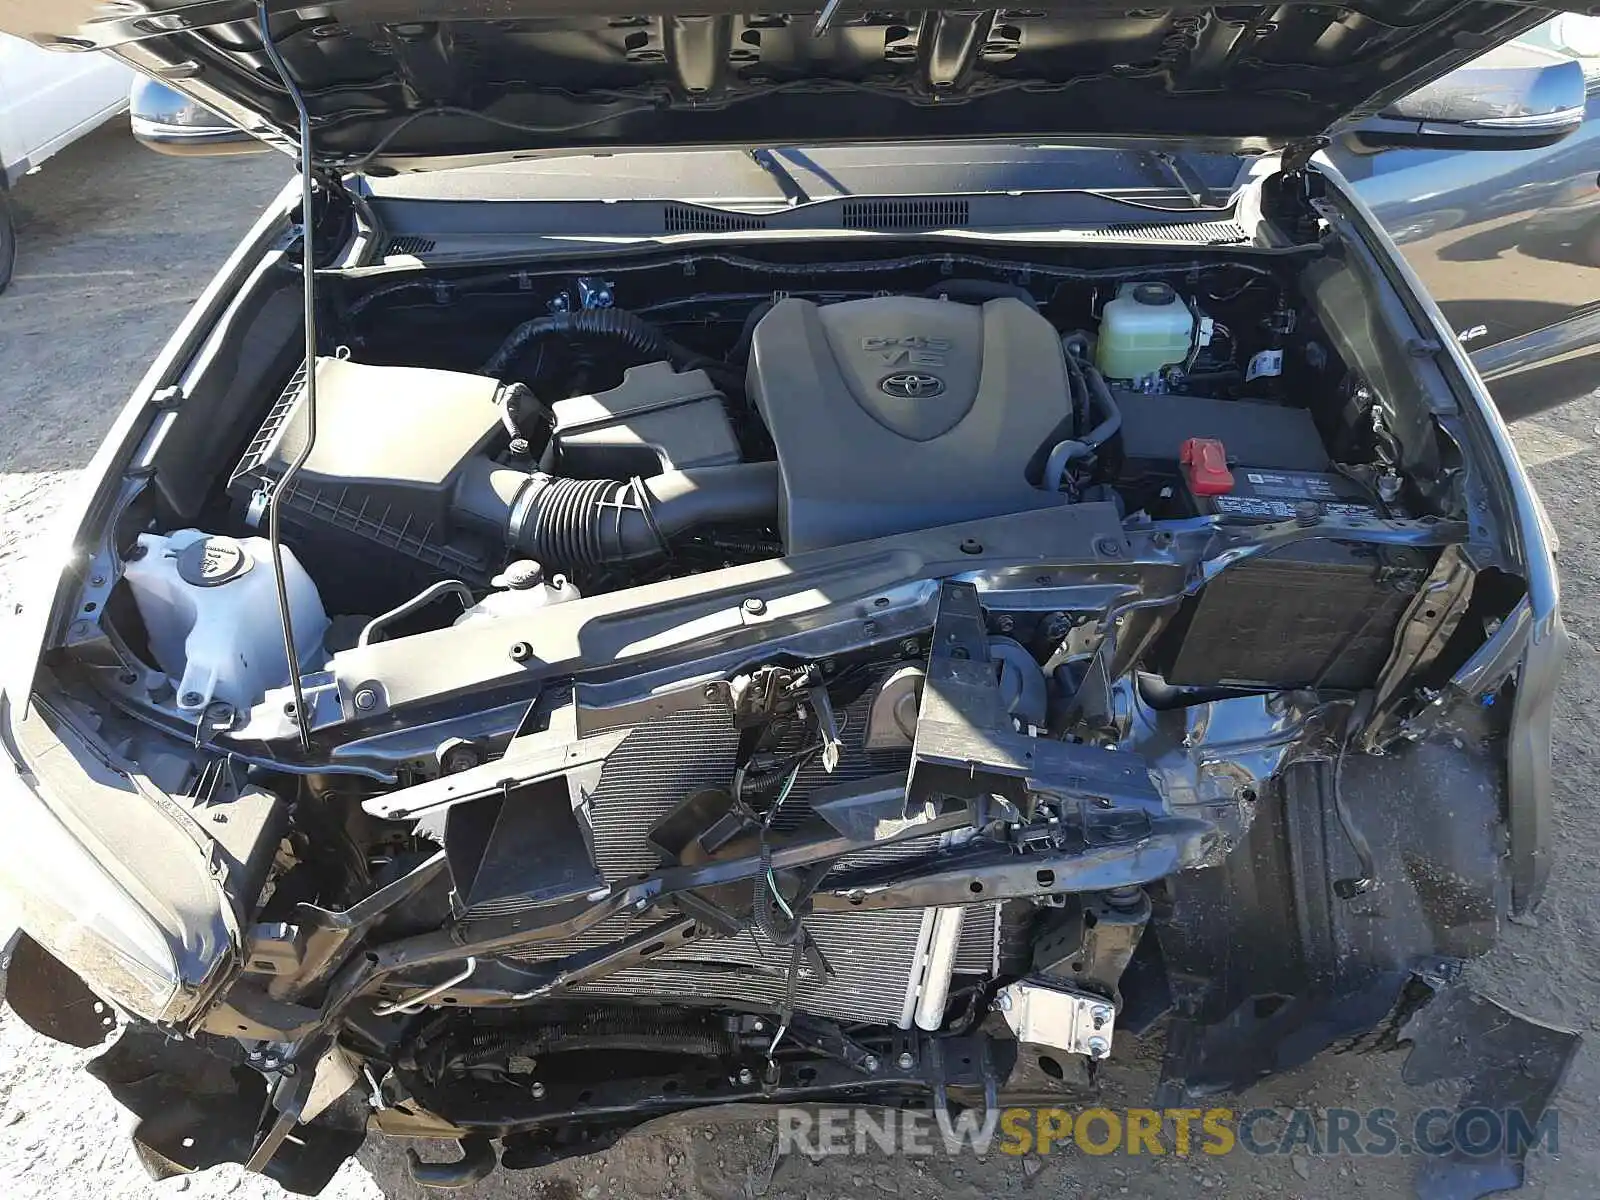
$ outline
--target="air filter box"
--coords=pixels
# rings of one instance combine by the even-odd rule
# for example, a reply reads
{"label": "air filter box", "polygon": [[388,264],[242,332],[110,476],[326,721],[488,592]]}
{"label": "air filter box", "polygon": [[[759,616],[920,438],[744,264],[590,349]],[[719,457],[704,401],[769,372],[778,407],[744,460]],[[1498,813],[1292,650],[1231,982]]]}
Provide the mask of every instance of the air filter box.
{"label": "air filter box", "polygon": [[[331,526],[471,582],[482,578],[490,565],[484,548],[457,536],[451,517],[452,500],[467,463],[507,437],[501,420],[507,386],[486,376],[421,368],[377,366],[326,357],[317,359],[317,437],[312,451],[281,501],[285,518],[312,535]],[[230,478],[229,492],[247,506],[247,520],[260,512],[251,497],[274,490],[306,444],[305,373],[301,368],[271,410]]]}
{"label": "air filter box", "polygon": [[652,476],[667,471],[740,463],[740,447],[722,398],[704,371],[676,372],[670,363],[658,362],[628,368],[620,385],[608,391],[562,399],[553,404],[556,469],[565,477],[612,479]]}

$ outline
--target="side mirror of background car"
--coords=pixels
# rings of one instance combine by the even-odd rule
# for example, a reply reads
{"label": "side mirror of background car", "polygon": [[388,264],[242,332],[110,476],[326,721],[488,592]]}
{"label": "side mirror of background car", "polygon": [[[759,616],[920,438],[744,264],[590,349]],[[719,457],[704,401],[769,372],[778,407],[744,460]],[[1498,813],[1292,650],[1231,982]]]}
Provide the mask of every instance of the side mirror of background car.
{"label": "side mirror of background car", "polygon": [[1421,148],[1464,150],[1532,150],[1553,145],[1577,130],[1584,120],[1586,100],[1585,79],[1581,63],[1554,51],[1511,43],[1405,96],[1379,114],[1342,130],[1358,149]]}
{"label": "side mirror of background car", "polygon": [[269,146],[221,116],[178,91],[153,79],[139,77],[131,87],[129,108],[132,135],[141,144],[160,153],[183,157],[249,154],[269,150]]}

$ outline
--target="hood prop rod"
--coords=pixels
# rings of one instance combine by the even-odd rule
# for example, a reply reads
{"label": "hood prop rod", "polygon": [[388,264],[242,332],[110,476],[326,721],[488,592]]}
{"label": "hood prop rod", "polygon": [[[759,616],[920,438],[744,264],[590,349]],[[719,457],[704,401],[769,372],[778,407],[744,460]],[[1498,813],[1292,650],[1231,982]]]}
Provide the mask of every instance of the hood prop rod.
{"label": "hood prop rod", "polygon": [[258,0],[257,15],[263,49],[296,107],[299,122],[301,198],[301,238],[306,379],[304,401],[306,432],[303,446],[271,492],[268,526],[268,539],[288,669],[294,702],[294,715],[302,751],[311,752],[310,723],[301,681],[299,660],[282,557],[279,497],[286,496],[295,478],[312,453],[317,439],[317,408],[316,389],[317,341],[315,293],[315,257],[313,248],[314,194],[311,118],[303,95],[275,44],[270,28],[267,0]]}

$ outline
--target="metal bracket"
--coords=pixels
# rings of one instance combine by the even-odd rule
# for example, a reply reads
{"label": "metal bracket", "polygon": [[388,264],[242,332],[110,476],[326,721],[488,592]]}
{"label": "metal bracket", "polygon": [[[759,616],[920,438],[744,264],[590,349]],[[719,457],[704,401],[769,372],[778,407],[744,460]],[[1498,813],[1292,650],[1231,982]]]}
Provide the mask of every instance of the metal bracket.
{"label": "metal bracket", "polygon": [[1052,1047],[1065,1053],[1083,1055],[1096,1061],[1110,1056],[1115,1020],[1115,1006],[1105,997],[1026,981],[1009,985],[999,993],[996,1004],[1019,1041]]}

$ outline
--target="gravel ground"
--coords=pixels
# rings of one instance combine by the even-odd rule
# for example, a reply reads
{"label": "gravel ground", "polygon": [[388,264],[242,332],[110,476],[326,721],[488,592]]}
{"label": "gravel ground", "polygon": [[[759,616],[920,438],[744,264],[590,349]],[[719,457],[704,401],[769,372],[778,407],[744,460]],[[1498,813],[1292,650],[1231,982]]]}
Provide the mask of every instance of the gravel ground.
{"label": "gravel ground", "polygon": [[[0,612],[26,587],[29,548],[154,352],[288,170],[277,156],[187,162],[160,158],[135,146],[117,123],[67,150],[18,190],[20,257],[15,281],[0,309]],[[1403,1192],[1412,1164],[1406,1158],[1231,1157],[1195,1160],[1054,1155],[1047,1159],[893,1161],[873,1154],[814,1162],[792,1156],[775,1162],[772,1124],[726,1117],[710,1123],[679,1121],[628,1137],[611,1152],[538,1172],[502,1173],[464,1193],[471,1200],[517,1196],[594,1200],[602,1196],[946,1197],[963,1200],[992,1196],[1179,1197],[1199,1192],[1320,1199]],[[1597,826],[1594,761],[1600,715],[1593,702],[1600,673],[1600,489],[1593,484],[1600,457],[1600,395],[1518,426],[1517,439],[1564,541],[1561,557],[1573,648],[1557,710],[1558,861],[1548,900],[1533,923],[1507,927],[1500,949],[1472,970],[1487,992],[1536,1016],[1585,1030],[1600,1028],[1600,969],[1591,950],[1600,940],[1600,863],[1590,841]],[[88,1055],[36,1037],[7,1012],[0,1016],[0,1176],[9,1197],[282,1196],[274,1185],[234,1168],[159,1184],[149,1183],[122,1134],[126,1116],[78,1067]],[[1442,1100],[1401,1083],[1398,1057],[1328,1059],[1275,1080],[1240,1099],[1240,1107],[1274,1104],[1415,1110]],[[1529,1197],[1592,1197],[1600,1174],[1600,1058],[1586,1046],[1560,1095],[1560,1149],[1530,1159]],[[325,1195],[341,1199],[420,1196],[396,1147],[371,1145],[344,1167]],[[1149,1095],[1150,1074],[1131,1067],[1107,1073],[1106,1102],[1142,1104]]]}

